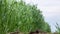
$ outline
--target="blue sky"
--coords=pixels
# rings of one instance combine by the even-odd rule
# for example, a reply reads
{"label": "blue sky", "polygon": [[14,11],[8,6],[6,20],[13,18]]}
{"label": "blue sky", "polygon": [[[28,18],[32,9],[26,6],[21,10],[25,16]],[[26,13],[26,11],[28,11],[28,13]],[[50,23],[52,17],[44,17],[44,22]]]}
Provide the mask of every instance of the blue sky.
{"label": "blue sky", "polygon": [[38,9],[39,9],[43,12],[43,16],[44,16],[46,22],[48,22],[51,27],[52,32],[55,32],[56,28],[55,27],[57,21],[60,26],[60,0],[23,0],[28,4],[37,4]]}

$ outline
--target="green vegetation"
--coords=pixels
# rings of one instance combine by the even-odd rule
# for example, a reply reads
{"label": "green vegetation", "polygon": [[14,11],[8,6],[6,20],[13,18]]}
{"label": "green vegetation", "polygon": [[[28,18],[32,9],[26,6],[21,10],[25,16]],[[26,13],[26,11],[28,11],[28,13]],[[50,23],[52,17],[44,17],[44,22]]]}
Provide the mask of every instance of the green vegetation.
{"label": "green vegetation", "polygon": [[60,28],[59,24],[56,23],[56,27],[57,31],[55,31],[59,34],[60,34]]}
{"label": "green vegetation", "polygon": [[18,28],[21,32],[25,32],[26,33],[27,32],[34,31],[38,29],[39,29],[46,32],[51,32],[50,27],[44,20],[44,18],[42,14],[42,10],[41,12],[39,9],[38,10],[36,5],[26,5],[25,2],[22,1],[18,2],[14,0],[9,0],[11,1],[7,0],[0,0],[0,34],[6,34],[8,32],[13,32],[17,30]]}

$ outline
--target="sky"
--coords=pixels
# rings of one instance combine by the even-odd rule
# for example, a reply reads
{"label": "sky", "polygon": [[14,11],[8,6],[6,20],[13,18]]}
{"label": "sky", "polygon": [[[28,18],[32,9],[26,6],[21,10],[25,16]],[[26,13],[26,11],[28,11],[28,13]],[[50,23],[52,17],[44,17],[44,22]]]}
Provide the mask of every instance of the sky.
{"label": "sky", "polygon": [[48,22],[51,27],[51,31],[54,32],[55,32],[56,28],[55,29],[56,21],[60,26],[60,0],[23,0],[28,4],[33,4],[37,5],[38,9],[40,9],[41,10],[43,15],[46,22]]}

